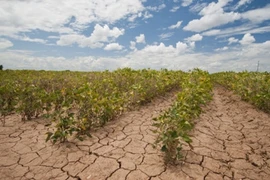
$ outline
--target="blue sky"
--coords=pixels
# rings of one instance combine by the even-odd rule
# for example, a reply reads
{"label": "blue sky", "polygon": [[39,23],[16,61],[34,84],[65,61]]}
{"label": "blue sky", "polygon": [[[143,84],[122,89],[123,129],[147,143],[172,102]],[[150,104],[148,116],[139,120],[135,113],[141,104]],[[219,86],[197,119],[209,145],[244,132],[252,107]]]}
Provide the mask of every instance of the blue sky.
{"label": "blue sky", "polygon": [[130,67],[136,69],[146,68],[159,69],[163,68],[179,70],[188,70],[197,67],[211,72],[228,71],[256,70],[257,63],[260,62],[260,71],[270,71],[270,1],[266,0],[152,0],[57,0],[2,0],[0,8],[0,62],[5,69],[68,70],[88,71],[99,70],[113,70],[119,68]]}

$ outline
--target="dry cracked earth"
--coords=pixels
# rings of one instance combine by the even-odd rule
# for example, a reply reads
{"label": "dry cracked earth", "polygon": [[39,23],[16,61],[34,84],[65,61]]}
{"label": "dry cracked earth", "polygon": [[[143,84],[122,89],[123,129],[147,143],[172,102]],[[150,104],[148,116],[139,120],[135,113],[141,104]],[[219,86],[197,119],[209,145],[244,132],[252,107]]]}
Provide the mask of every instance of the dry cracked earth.
{"label": "dry cracked earth", "polygon": [[156,136],[151,131],[152,118],[157,116],[161,111],[167,109],[174,99],[173,93],[162,98],[158,98],[138,110],[126,113],[116,120],[110,122],[103,128],[93,133],[93,137],[81,142],[74,140],[64,144],[57,144],[45,143],[47,127],[43,126],[47,123],[45,119],[39,119],[22,123],[19,116],[13,115],[8,118],[5,127],[0,126],[0,180],[28,179],[45,180],[49,179],[70,180],[74,179],[91,180],[107,179],[112,180],[144,180],[207,179],[217,180],[222,179],[270,179],[270,116],[258,110],[238,97],[220,87],[215,87],[213,101],[203,108],[205,112],[195,121],[195,126],[192,132],[192,146],[184,146],[182,163],[176,166],[165,166],[163,162],[163,155],[159,150],[151,148]]}

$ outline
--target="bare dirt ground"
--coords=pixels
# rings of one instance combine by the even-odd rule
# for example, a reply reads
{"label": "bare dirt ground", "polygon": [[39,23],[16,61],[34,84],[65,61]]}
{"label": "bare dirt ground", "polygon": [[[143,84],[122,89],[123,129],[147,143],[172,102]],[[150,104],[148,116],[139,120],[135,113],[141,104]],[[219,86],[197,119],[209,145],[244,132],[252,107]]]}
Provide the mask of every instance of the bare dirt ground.
{"label": "bare dirt ground", "polygon": [[163,157],[159,150],[151,148],[156,136],[151,131],[152,118],[170,106],[174,98],[173,93],[163,98],[158,98],[138,110],[129,112],[114,121],[109,122],[106,126],[93,134],[93,138],[87,139],[82,142],[75,140],[68,143],[53,145],[45,142],[47,127],[45,128],[46,120],[40,119],[23,123],[17,115],[8,116],[6,127],[0,127],[0,180],[27,179],[45,180],[50,179],[68,179],[97,180],[101,179],[116,180],[141,180],[145,179],[158,180],[193,179],[211,179],[215,180],[222,179],[270,179],[270,116],[258,110],[251,105],[242,101],[237,96],[217,86],[214,91],[213,101],[204,109],[205,111],[197,121],[192,133],[192,147],[184,146],[184,155],[183,162],[177,166],[164,166]]}

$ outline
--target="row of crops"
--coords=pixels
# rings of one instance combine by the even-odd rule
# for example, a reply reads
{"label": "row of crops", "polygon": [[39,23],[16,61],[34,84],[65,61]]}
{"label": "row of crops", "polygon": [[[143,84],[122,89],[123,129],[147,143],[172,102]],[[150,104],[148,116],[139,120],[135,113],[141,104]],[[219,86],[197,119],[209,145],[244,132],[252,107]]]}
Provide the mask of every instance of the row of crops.
{"label": "row of crops", "polygon": [[5,117],[12,113],[19,113],[23,121],[43,116],[50,118],[55,126],[54,131],[47,133],[47,140],[58,141],[64,142],[71,135],[75,133],[77,138],[82,139],[82,135],[90,135],[91,130],[102,126],[108,121],[118,116],[123,112],[127,110],[150,100],[154,97],[161,95],[170,90],[179,87],[180,83],[185,75],[183,71],[173,71],[163,70],[159,71],[151,70],[139,70],[137,71],[127,68],[111,72],[107,71],[103,72],[72,72],[68,71],[62,72],[34,71],[0,71],[0,112],[3,125],[5,124]]}
{"label": "row of crops", "polygon": [[239,73],[231,72],[216,73],[211,75],[207,72],[197,69],[189,72],[162,70],[159,71],[146,69],[142,70],[134,70],[126,68],[111,72],[107,71],[101,72],[76,72],[64,71],[60,72],[50,71],[11,71],[13,70],[0,71],[0,116],[2,124],[5,125],[6,116],[15,113],[20,114],[22,121],[29,120],[43,116],[50,119],[53,127],[51,131],[47,132],[47,141],[50,140],[54,143],[58,141],[65,142],[69,136],[74,134],[78,139],[82,140],[85,135],[91,136],[91,132],[95,129],[100,127],[125,112],[173,89],[178,88],[179,92],[175,101],[170,108],[155,119],[153,124],[156,128],[157,137],[155,145],[161,145],[161,149],[165,154],[165,158],[166,162],[173,162],[181,157],[181,150],[183,142],[191,143],[189,132],[192,128],[193,124],[192,120],[200,115],[202,106],[211,100],[213,84],[219,84],[234,91],[238,94],[245,100],[250,102],[266,112],[270,112],[270,73],[243,72]]}
{"label": "row of crops", "polygon": [[216,73],[212,75],[213,81],[233,91],[237,94],[241,96],[242,99],[251,103],[260,109],[264,111],[269,113],[270,111],[270,73],[268,72],[262,72],[264,73],[256,72],[248,72],[244,71],[246,72],[238,72],[240,73],[232,72],[224,72]]}
{"label": "row of crops", "polygon": [[201,107],[211,100],[212,96],[212,84],[211,79],[209,73],[198,69],[195,69],[186,76],[184,77],[181,85],[182,89],[177,95],[176,101],[173,103],[171,107],[158,117],[154,119],[155,123],[153,125],[158,128],[154,131],[158,136],[154,145],[161,144],[161,149],[165,154],[164,158],[166,163],[173,163],[182,157],[181,153],[183,141],[190,144],[191,140],[189,136],[189,132],[193,126],[193,119],[199,117],[202,110]]}

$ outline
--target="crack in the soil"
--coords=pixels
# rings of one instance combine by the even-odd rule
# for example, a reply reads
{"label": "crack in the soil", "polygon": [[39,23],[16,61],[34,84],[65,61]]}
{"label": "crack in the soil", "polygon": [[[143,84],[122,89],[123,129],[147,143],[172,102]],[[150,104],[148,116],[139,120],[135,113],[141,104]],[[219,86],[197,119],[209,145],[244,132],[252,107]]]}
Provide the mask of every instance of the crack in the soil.
{"label": "crack in the soil", "polygon": [[[259,111],[250,111],[246,104],[243,106],[242,102],[231,95],[223,89],[215,88],[213,100],[209,105],[204,107],[203,113],[200,118],[196,123],[193,131],[198,135],[203,135],[199,138],[194,137],[194,142],[191,146],[187,147],[187,152],[191,152],[195,154],[192,161],[187,163],[188,153],[185,153],[182,164],[175,167],[180,172],[188,177],[194,178],[181,169],[187,165],[197,167],[199,165],[203,173],[200,178],[207,179],[213,176],[218,176],[229,179],[233,178],[243,177],[243,173],[242,169],[252,169],[252,174],[257,174],[258,178],[269,177],[270,180],[270,174],[267,170],[270,165],[269,158],[267,152],[270,146],[265,139],[267,133],[270,129],[264,118],[270,116],[266,116],[259,118],[255,115],[250,116],[250,113],[262,113]],[[47,159],[55,157],[54,151],[63,151],[66,155],[64,159],[65,163],[60,168],[63,173],[69,177],[80,179],[78,175],[95,163],[99,157],[113,159],[118,163],[118,167],[105,178],[108,179],[119,170],[124,170],[126,175],[123,179],[127,179],[130,173],[137,170],[148,176],[147,179],[159,178],[164,173],[170,169],[170,167],[164,166],[156,176],[150,176],[138,169],[140,165],[144,164],[148,155],[154,155],[158,153],[148,149],[154,137],[150,131],[151,127],[152,117],[156,117],[159,113],[163,111],[173,103],[173,99],[171,95],[169,98],[163,97],[158,100],[153,101],[138,109],[125,113],[120,119],[110,123],[96,132],[94,132],[96,139],[94,139],[92,144],[87,145],[72,143],[77,151],[87,152],[97,157],[91,157],[91,162],[81,163],[87,166],[81,170],[75,176],[71,176],[64,168],[70,163],[68,159],[68,152],[71,148],[66,149],[57,144],[58,147],[46,144],[43,148],[42,143],[37,147],[33,146],[36,142],[40,143],[46,127],[41,127],[45,123],[34,122],[30,124],[35,128],[30,130],[25,121],[23,126],[19,123],[20,128],[14,129],[14,133],[0,133],[5,136],[18,139],[11,139],[12,143],[11,151],[20,157],[17,162],[7,167],[11,167],[15,165],[22,167],[27,167],[27,171],[21,176],[26,179],[27,173],[32,172],[29,166],[20,163],[22,155],[28,153],[19,153],[19,150],[12,150],[17,145],[21,145],[20,141],[24,140],[25,144],[25,137],[30,139],[25,145],[31,149],[24,149],[27,151],[35,152],[38,157],[30,160],[27,164],[41,158],[41,166],[53,169],[60,169],[55,166],[56,162],[49,166],[43,164]],[[133,171],[122,167],[121,159],[125,157],[128,153],[132,156],[136,158],[132,160]],[[141,147],[141,153],[129,152],[125,150],[127,146],[131,149],[135,139],[145,145]],[[102,149],[101,154],[94,151],[100,148],[106,148],[103,146],[112,146],[112,150],[103,154]],[[257,161],[251,158],[254,154],[255,158],[262,157],[261,161]],[[30,135],[33,130],[38,132],[36,137]],[[84,156],[72,162],[75,163],[79,162]],[[235,153],[233,146],[240,147]],[[247,178],[249,172],[245,172]],[[204,135],[208,138],[202,139]],[[242,154],[238,156],[239,150]],[[241,157],[244,153],[246,157]],[[36,176],[38,172],[33,172]],[[213,172],[214,170],[222,173]],[[262,150],[267,153],[261,153]],[[246,168],[240,167],[245,165]],[[120,123],[119,127],[116,123]],[[48,153],[45,152],[48,148]],[[255,179],[251,176],[250,179]]]}

